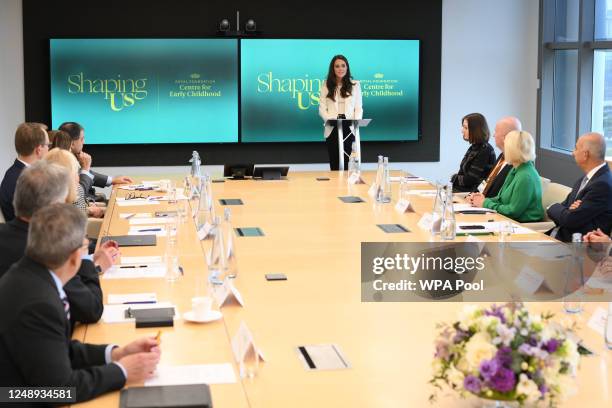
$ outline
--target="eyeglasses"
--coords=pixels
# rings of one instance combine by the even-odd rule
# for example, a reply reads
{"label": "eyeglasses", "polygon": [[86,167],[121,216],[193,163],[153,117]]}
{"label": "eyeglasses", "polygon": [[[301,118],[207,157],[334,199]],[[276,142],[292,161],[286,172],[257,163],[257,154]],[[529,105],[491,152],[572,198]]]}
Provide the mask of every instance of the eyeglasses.
{"label": "eyeglasses", "polygon": [[125,198],[125,200],[143,199],[146,199],[147,197],[145,195],[133,193],[128,193]]}

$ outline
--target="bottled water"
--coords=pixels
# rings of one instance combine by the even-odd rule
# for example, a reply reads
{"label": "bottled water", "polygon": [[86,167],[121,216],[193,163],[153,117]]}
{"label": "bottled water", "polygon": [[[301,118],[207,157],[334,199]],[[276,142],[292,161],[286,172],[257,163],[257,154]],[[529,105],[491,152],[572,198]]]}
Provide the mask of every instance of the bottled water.
{"label": "bottled water", "polygon": [[573,260],[567,263],[567,269],[565,287],[565,299],[563,304],[565,312],[573,314],[581,313],[583,309],[582,300],[582,294],[584,282],[584,278],[582,270],[582,259],[580,255],[582,236],[579,232],[572,234]]}
{"label": "bottled water", "polygon": [[360,174],[360,167],[359,158],[356,147],[356,142],[352,142],[352,148],[351,153],[349,157],[348,169],[349,171],[349,177],[352,177],[354,173]]}
{"label": "bottled water", "polygon": [[440,228],[440,235],[443,240],[454,240],[456,237],[456,223],[453,204],[452,188],[452,184],[449,183],[446,187],[444,203],[443,204],[443,210]]}

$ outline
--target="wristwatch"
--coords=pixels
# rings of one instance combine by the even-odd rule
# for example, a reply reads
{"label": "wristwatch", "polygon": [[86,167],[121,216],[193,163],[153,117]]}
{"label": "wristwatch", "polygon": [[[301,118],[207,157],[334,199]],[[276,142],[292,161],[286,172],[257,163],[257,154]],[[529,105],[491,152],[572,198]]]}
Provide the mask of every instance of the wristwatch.
{"label": "wristwatch", "polygon": [[95,270],[98,274],[102,274],[103,273],[102,269],[100,265],[95,265]]}

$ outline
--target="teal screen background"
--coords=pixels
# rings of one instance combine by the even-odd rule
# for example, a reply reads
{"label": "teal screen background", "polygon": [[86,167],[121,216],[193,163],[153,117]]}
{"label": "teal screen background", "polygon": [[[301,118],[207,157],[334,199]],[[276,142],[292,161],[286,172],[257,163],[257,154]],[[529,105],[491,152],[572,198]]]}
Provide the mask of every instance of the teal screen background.
{"label": "teal screen background", "polygon": [[[418,140],[419,127],[419,40],[345,40],[247,39],[241,41],[241,141],[246,142],[264,142],[323,141],[323,121],[318,114],[318,100],[321,82],[325,80],[331,58],[340,53],[348,59],[353,79],[360,81],[363,95],[363,117],[372,119],[370,125],[360,131],[361,141]],[[380,91],[394,94],[385,96],[376,93]]]}
{"label": "teal screen background", "polygon": [[51,39],[50,44],[52,127],[56,128],[64,121],[77,121],[86,128],[86,144],[193,143],[238,142],[238,44],[236,39]]}

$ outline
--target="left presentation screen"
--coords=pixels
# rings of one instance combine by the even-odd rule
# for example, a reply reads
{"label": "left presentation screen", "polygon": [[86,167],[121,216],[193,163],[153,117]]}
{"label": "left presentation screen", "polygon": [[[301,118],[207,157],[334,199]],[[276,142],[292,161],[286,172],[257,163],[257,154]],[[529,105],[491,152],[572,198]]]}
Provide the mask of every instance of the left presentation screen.
{"label": "left presentation screen", "polygon": [[77,121],[85,127],[87,144],[197,143],[238,142],[238,45],[236,39],[51,39],[50,45],[52,125],[54,129],[65,121]]}

